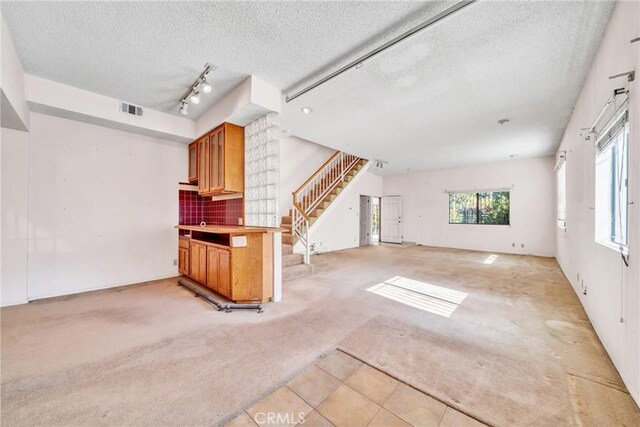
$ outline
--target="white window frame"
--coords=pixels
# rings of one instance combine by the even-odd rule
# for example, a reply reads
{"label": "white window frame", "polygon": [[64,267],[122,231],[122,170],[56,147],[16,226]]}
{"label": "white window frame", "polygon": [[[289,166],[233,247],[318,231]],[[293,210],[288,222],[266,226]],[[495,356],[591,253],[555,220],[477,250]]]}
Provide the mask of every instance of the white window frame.
{"label": "white window frame", "polygon": [[628,100],[617,110],[612,118],[597,135],[596,144],[595,167],[595,242],[624,254],[628,254],[628,240],[629,236],[628,221],[629,208],[628,203],[629,159],[629,135]]}

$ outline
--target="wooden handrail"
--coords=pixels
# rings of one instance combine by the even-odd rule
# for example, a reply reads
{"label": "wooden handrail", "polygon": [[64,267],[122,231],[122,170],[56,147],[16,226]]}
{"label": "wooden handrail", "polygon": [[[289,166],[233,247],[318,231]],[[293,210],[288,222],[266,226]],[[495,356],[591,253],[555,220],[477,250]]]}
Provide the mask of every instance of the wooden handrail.
{"label": "wooden handrail", "polygon": [[292,193],[296,194],[304,189],[304,187],[308,184],[322,172],[328,164],[332,162],[336,157],[340,155],[341,151],[337,151],[326,161],[300,186]]}
{"label": "wooden handrail", "polygon": [[306,214],[302,208],[295,200],[295,195],[293,196],[294,202],[293,200],[293,205],[304,218],[305,220],[309,221],[310,219],[310,217]]}

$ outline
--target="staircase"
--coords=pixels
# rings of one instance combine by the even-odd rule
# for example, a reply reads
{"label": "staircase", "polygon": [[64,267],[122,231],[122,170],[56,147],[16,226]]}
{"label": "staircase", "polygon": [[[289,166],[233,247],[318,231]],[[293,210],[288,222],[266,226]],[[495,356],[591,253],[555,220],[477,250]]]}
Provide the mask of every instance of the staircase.
{"label": "staircase", "polygon": [[[307,276],[314,273],[314,269],[310,262],[309,230],[312,226],[338,196],[364,167],[368,160],[338,151],[321,166],[308,180],[293,193],[293,208],[289,212],[289,216],[282,216],[282,226],[285,230],[282,235],[283,270],[282,272],[283,282]],[[305,254],[293,253],[293,247],[298,241],[302,242],[305,249]]]}
{"label": "staircase", "polygon": [[282,281],[284,282],[308,276],[314,273],[314,269],[313,265],[304,263],[304,254],[293,253],[293,238],[291,230],[292,226],[292,221],[291,210],[290,215],[282,217],[282,222],[281,227],[287,230],[282,233]]}

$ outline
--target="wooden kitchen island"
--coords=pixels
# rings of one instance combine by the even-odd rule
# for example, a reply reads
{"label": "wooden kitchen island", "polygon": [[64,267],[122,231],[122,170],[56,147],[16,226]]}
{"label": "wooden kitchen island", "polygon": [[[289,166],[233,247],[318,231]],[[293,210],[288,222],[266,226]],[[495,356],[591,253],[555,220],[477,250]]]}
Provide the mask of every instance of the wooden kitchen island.
{"label": "wooden kitchen island", "polygon": [[273,298],[275,257],[274,250],[274,234],[283,231],[277,228],[235,226],[197,225],[176,225],[179,232],[179,272],[236,303],[264,303]]}

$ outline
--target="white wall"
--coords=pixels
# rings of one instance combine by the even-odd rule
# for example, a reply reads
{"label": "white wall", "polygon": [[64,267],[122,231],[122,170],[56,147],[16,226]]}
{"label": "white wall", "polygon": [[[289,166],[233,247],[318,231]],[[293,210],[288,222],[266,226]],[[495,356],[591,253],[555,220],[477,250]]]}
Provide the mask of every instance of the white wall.
{"label": "white wall", "polygon": [[146,108],[142,117],[134,116],[120,112],[120,100],[63,84],[32,75],[26,74],[24,85],[25,95],[32,111],[44,113],[61,117],[154,137],[159,137],[187,143],[194,139],[195,131],[195,122],[186,118]]}
{"label": "white wall", "polygon": [[310,235],[310,242],[315,245],[315,251],[321,253],[351,248],[359,246],[360,215],[360,195],[375,196],[381,196],[383,188],[383,178],[370,172],[360,172],[359,176],[353,180],[333,203],[331,207],[320,217],[317,224],[312,227]]}
{"label": "white wall", "polygon": [[302,184],[330,157],[335,153],[335,150],[294,136],[280,139],[280,210],[282,216],[287,216],[289,211],[292,207],[292,193]]}
{"label": "white wall", "polygon": [[5,306],[23,303],[27,302],[27,243],[28,229],[27,225],[28,207],[28,175],[29,133],[2,128],[0,136],[1,168],[1,246],[0,276],[1,280],[0,297],[0,305]]}
{"label": "white wall", "polygon": [[198,118],[195,124],[195,134],[198,138],[224,122],[229,122],[243,127],[256,120],[272,112],[281,113],[281,93],[277,88],[252,75],[251,75],[227,94],[207,111]]}
{"label": "white wall", "polygon": [[[408,173],[384,178],[384,195],[400,195],[402,199],[403,217],[403,240],[429,246],[458,248],[507,253],[531,254],[545,256],[555,256],[554,222],[555,214],[555,198],[554,161],[552,157],[543,157],[499,162],[460,168]],[[445,191],[496,189],[513,186],[510,196],[510,226],[488,225],[448,224],[448,195]]]}
{"label": "white wall", "polygon": [[32,114],[29,175],[29,299],[35,299],[127,284],[177,275],[177,267],[172,264],[176,254],[176,232],[173,228],[178,222],[177,183],[187,179],[187,145],[40,114]]}
{"label": "white wall", "polygon": [[[640,248],[639,206],[640,202],[640,152],[639,148],[640,124],[640,74],[640,43],[630,44],[631,39],[640,35],[640,2],[618,2],[611,17],[608,27],[566,130],[559,149],[567,152],[566,170],[567,222],[567,231],[557,229],[557,259],[580,299],[599,337],[635,400],[640,403],[640,273],[638,252]],[[595,242],[594,194],[594,144],[580,137],[581,129],[592,125],[614,88],[630,85],[630,148],[630,190],[629,241],[630,268],[624,267],[619,253]],[[608,80],[609,76],[636,69],[636,81],[627,84],[626,78]],[[582,288],[587,288],[587,295],[583,295]]]}

